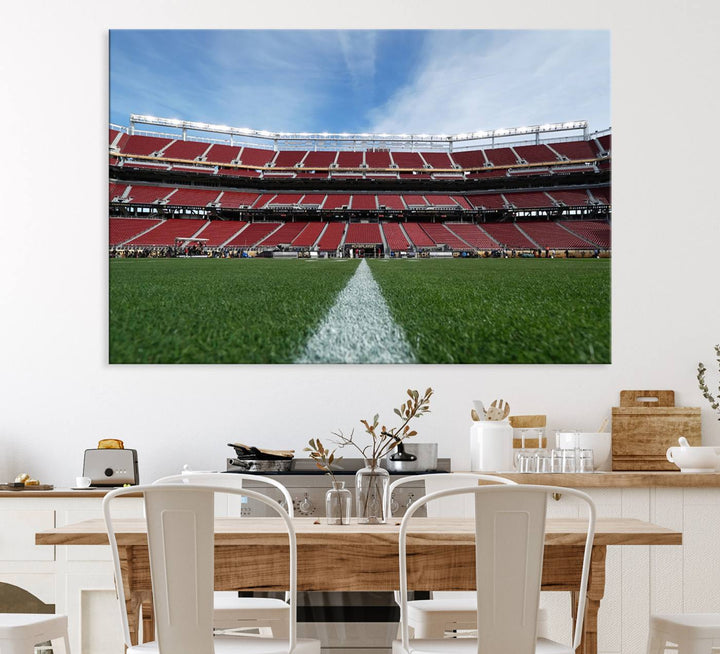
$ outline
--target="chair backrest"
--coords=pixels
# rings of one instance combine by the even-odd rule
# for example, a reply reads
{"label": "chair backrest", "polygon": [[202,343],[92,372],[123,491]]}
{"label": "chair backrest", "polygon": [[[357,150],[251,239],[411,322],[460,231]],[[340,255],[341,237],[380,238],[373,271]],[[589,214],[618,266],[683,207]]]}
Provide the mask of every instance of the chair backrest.
{"label": "chair backrest", "polygon": [[286,487],[281,483],[270,477],[259,475],[239,473],[204,472],[184,471],[183,473],[164,477],[156,480],[152,484],[179,483],[225,486],[232,488],[240,489],[244,487],[244,481],[260,482],[274,487],[279,490],[286,504],[286,510],[290,517],[294,517],[294,509],[292,497]]}
{"label": "chair backrest", "polygon": [[103,511],[112,553],[125,643],[131,646],[126,609],[125,596],[119,552],[111,512],[111,503],[117,497],[131,493],[142,493],[145,509],[156,631],[160,654],[176,654],[181,651],[196,654],[210,654],[214,652],[212,636],[213,620],[214,560],[214,493],[238,494],[259,501],[272,508],[284,522],[288,531],[290,559],[289,592],[289,654],[296,646],[296,582],[297,570],[296,537],[290,517],[276,501],[256,491],[225,486],[177,483],[164,483],[116,489],[107,494],[103,501]]}
{"label": "chair backrest", "polygon": [[407,619],[407,531],[414,513],[429,502],[456,495],[473,494],[475,502],[475,541],[478,645],[477,654],[496,654],[501,651],[516,654],[535,654],[537,616],[542,576],[547,499],[554,493],[577,496],[588,505],[587,531],[579,592],[578,608],[572,647],[577,650],[582,636],[590,563],[595,527],[595,506],[588,495],[574,489],[545,486],[517,485],[495,485],[441,491],[424,496],[411,505],[402,520],[399,535],[399,558],[402,641],[405,650],[409,652],[409,633]]}
{"label": "chair backrest", "polygon": [[385,499],[386,512],[386,516],[391,516],[392,495],[395,489],[399,486],[408,483],[424,482],[426,486],[426,494],[433,492],[430,488],[430,483],[437,486],[442,490],[455,487],[477,486],[479,481],[484,481],[493,483],[513,485],[517,482],[499,476],[486,474],[466,473],[460,473],[432,473],[416,475],[411,475],[397,479],[389,485]]}

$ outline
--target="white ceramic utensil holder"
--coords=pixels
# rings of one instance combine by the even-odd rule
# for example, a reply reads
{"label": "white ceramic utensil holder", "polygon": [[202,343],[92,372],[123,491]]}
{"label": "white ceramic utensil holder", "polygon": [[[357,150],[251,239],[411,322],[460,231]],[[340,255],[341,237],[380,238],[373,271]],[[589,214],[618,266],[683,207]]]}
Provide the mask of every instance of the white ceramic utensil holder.
{"label": "white ceramic utensil holder", "polygon": [[475,421],[470,429],[471,471],[485,471],[508,472],[513,470],[513,430],[508,421]]}

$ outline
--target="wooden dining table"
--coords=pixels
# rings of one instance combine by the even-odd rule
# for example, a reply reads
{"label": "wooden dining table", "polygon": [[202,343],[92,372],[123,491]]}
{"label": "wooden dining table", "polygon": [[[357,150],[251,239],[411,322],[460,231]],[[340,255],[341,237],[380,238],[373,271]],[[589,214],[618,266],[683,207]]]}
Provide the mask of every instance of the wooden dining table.
{"label": "wooden dining table", "polygon": [[[297,582],[299,591],[393,591],[399,587],[398,558],[399,520],[382,525],[364,525],[328,526],[323,519],[293,518],[297,539],[298,563]],[[288,542],[284,524],[279,518],[216,518],[215,553],[215,590],[264,591],[282,591],[287,588],[289,569]],[[414,518],[408,532],[408,588],[416,590],[475,590],[474,522],[469,519]],[[682,533],[636,519],[598,519],[593,547],[583,639],[578,654],[597,654],[597,614],[604,594],[606,548],[613,545],[682,545]],[[140,519],[116,519],[115,524],[132,641],[137,643],[141,619],[145,638],[149,640],[154,632],[151,585],[145,522]],[[573,613],[577,604],[585,536],[585,521],[581,519],[547,519],[542,586],[543,590],[572,592]],[[109,544],[103,520],[89,520],[36,533],[36,545],[95,545]]]}

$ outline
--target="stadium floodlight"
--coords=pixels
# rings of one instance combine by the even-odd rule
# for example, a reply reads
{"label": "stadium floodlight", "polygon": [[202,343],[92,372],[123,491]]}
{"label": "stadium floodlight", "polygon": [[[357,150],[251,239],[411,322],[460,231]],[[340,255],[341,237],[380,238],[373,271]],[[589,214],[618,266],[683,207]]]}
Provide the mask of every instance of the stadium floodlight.
{"label": "stadium floodlight", "polygon": [[130,133],[134,133],[135,125],[142,124],[208,132],[232,136],[239,135],[254,139],[290,141],[326,141],[327,147],[336,147],[342,142],[373,141],[381,140],[401,148],[405,147],[410,148],[422,143],[431,144],[443,143],[451,145],[459,141],[474,141],[519,135],[535,135],[536,141],[541,133],[569,130],[587,130],[588,125],[587,121],[573,121],[533,126],[523,126],[515,128],[501,128],[493,130],[480,130],[452,135],[444,134],[431,135],[426,133],[420,134],[390,134],[386,132],[378,134],[363,133],[297,132],[275,132],[267,130],[256,130],[245,127],[235,127],[183,120],[175,118],[164,118],[148,115],[130,114]]}

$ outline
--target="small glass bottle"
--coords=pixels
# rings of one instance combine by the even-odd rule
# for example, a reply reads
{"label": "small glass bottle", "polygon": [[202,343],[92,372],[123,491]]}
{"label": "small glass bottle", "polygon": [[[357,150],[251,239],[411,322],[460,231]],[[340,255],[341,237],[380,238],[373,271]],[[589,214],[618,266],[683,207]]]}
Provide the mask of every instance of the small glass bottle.
{"label": "small glass bottle", "polygon": [[345,481],[332,481],[332,488],[327,491],[325,497],[327,524],[332,525],[343,525],[350,524],[350,520],[352,500],[351,492],[345,488]]}

